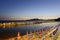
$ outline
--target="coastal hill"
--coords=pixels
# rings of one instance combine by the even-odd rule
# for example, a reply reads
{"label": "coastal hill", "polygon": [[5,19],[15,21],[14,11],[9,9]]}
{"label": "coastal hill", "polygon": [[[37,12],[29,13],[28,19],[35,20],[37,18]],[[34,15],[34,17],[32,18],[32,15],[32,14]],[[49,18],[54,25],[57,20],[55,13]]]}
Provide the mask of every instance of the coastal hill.
{"label": "coastal hill", "polygon": [[46,22],[51,21],[60,21],[60,18],[54,19],[47,19],[47,20],[35,18],[34,19],[22,20],[0,20],[0,23],[7,22],[25,22],[36,21],[42,21]]}
{"label": "coastal hill", "polygon": [[23,20],[0,20],[0,23],[7,22],[25,22],[36,21],[43,21],[43,19],[33,18],[35,19]]}
{"label": "coastal hill", "polygon": [[56,19],[54,20],[56,21],[60,21],[60,18]]}

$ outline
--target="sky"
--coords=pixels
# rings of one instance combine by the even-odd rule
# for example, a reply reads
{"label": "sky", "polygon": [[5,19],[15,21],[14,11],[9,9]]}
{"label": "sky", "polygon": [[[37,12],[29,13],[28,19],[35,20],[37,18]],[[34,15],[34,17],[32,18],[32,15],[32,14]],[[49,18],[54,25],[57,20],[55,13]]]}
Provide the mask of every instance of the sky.
{"label": "sky", "polygon": [[52,19],[60,17],[60,0],[0,0],[0,17],[8,17],[21,18],[35,18],[48,19]]}

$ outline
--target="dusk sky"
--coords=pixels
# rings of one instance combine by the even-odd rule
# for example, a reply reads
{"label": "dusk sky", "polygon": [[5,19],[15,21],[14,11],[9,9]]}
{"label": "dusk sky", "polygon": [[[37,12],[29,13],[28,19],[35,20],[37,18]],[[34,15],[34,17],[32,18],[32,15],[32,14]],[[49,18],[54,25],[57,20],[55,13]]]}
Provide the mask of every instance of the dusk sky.
{"label": "dusk sky", "polygon": [[13,17],[20,18],[18,17],[23,18],[38,18],[47,19],[56,18],[60,17],[60,0],[0,0],[0,16],[3,17]]}

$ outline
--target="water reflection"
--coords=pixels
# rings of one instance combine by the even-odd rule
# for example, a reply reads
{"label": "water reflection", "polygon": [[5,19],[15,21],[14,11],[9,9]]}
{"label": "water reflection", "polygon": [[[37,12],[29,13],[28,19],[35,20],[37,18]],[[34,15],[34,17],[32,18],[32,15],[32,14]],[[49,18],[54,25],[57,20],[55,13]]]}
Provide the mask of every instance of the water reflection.
{"label": "water reflection", "polygon": [[[0,38],[3,38],[13,37],[17,36],[17,33],[20,32],[22,36],[23,35],[27,33],[26,32],[30,33],[41,29],[43,28],[55,26],[56,25],[60,23],[58,22],[52,22],[48,23],[44,23],[40,24],[28,25],[24,25],[12,26],[8,26],[10,27],[3,26],[3,28],[0,28]],[[12,38],[12,39],[13,39],[14,38]]]}

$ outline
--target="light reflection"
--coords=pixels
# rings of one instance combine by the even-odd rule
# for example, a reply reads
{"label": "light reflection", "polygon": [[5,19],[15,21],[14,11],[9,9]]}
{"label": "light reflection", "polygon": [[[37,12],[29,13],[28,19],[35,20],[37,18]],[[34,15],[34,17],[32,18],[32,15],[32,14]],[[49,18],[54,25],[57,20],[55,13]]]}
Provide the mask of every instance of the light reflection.
{"label": "light reflection", "polygon": [[[18,32],[17,39],[19,39],[20,40],[20,32]],[[9,40],[15,40],[15,38],[11,38]],[[32,32],[30,32],[30,35],[33,34]],[[39,33],[37,29],[37,34]],[[26,38],[23,36],[24,39]],[[48,31],[47,29],[46,31]],[[44,33],[42,33],[43,35]],[[5,28],[5,25],[4,28]],[[35,34],[36,32],[34,33]],[[28,37],[29,35],[27,36]],[[35,37],[33,36],[33,37]],[[10,24],[10,23],[9,23]],[[10,26],[9,26],[10,27]],[[43,31],[44,32],[44,31]],[[28,34],[28,33],[27,33]]]}
{"label": "light reflection", "polygon": [[[56,31],[58,27],[54,26],[56,27],[49,27],[51,28],[48,27],[45,32],[42,28],[42,31],[39,31],[32,33],[31,31],[28,35],[28,31],[25,36],[24,34],[21,38],[20,33],[21,32],[18,32],[17,37],[9,39],[10,40],[42,40],[40,39],[48,40],[52,40],[54,38],[51,38],[55,36],[51,35],[53,34],[54,31],[58,32]],[[39,33],[41,32],[41,34]],[[52,33],[50,33],[51,31]],[[48,32],[48,30],[49,30],[49,31]],[[49,35],[48,36],[48,34],[49,34]],[[46,35],[47,35],[47,36],[46,37]],[[50,37],[50,36],[51,36],[52,37]]]}
{"label": "light reflection", "polygon": [[9,28],[13,26],[18,26],[29,25],[40,24],[42,22],[10,22],[6,23],[0,23],[0,25],[4,28]]}

